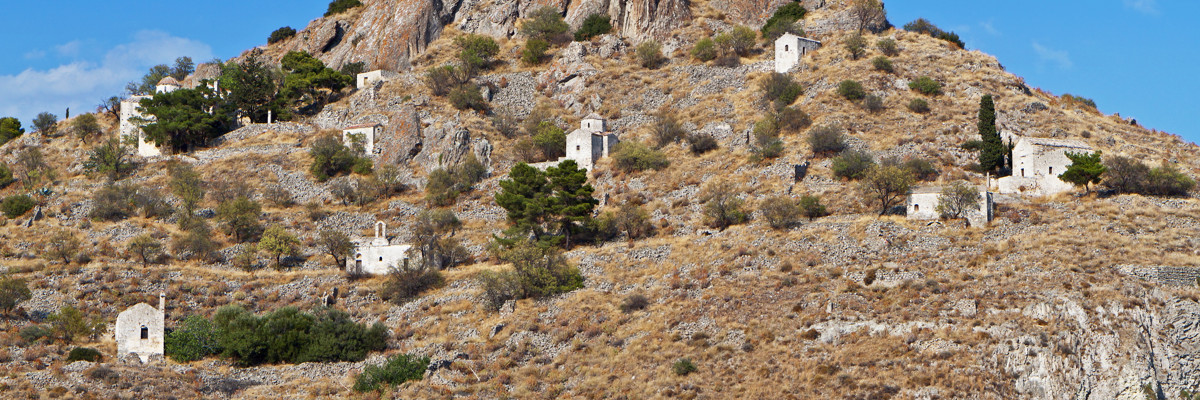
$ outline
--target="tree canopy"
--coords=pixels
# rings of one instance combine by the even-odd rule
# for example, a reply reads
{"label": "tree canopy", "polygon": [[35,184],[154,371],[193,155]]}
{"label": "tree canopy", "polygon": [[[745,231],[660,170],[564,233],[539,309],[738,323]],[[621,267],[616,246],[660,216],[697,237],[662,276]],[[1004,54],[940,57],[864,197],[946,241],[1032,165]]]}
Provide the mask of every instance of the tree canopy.
{"label": "tree canopy", "polygon": [[509,173],[510,179],[500,181],[501,191],[495,195],[496,203],[508,212],[508,219],[512,226],[507,233],[508,237],[500,242],[510,245],[516,241],[527,237],[539,242],[562,245],[568,247],[572,246],[572,236],[588,232],[592,213],[598,202],[593,196],[594,189],[587,181],[586,170],[580,169],[573,160],[566,160],[558,165],[548,168],[545,173],[525,163],[516,164]]}
{"label": "tree canopy", "polygon": [[145,114],[153,116],[153,120],[141,126],[148,140],[173,152],[187,151],[205,144],[210,140],[228,132],[232,123],[230,113],[220,102],[210,89],[205,86],[200,86],[194,89],[181,89],[167,93],[157,93],[153,97],[141,100],[140,105]]}
{"label": "tree canopy", "polygon": [[1058,176],[1063,181],[1071,183],[1076,186],[1083,186],[1086,192],[1090,193],[1090,185],[1100,183],[1103,175],[1108,169],[1101,163],[1101,152],[1097,151],[1091,154],[1085,153],[1080,153],[1066,152],[1065,154],[1072,162],[1064,173]]}
{"label": "tree canopy", "polygon": [[321,61],[304,52],[292,51],[285,55],[280,63],[285,74],[280,94],[293,107],[302,114],[308,115],[315,114],[329,101],[333,94],[352,84],[355,78],[328,67]]}

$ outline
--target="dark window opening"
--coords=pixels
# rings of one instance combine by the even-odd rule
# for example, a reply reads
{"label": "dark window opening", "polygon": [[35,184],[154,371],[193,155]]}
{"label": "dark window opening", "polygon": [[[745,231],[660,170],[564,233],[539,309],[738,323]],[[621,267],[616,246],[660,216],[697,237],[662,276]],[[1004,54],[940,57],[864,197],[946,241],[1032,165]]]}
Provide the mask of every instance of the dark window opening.
{"label": "dark window opening", "polygon": [[1052,175],[1053,175],[1053,167],[1049,167],[1049,174]]}
{"label": "dark window opening", "polygon": [[789,51],[789,46],[787,45],[785,45],[785,52],[788,51]]}
{"label": "dark window opening", "polygon": [[140,338],[143,339],[148,339],[149,337],[149,331],[147,327],[143,326],[140,330]]}

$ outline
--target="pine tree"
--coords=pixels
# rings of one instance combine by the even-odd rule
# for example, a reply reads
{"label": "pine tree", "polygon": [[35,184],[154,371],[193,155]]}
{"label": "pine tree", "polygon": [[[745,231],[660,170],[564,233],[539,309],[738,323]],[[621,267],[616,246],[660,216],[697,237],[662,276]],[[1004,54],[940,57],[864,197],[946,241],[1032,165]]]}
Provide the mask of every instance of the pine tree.
{"label": "pine tree", "polygon": [[1101,162],[1101,153],[1098,151],[1090,154],[1066,152],[1065,155],[1072,160],[1072,164],[1068,166],[1066,171],[1058,177],[1062,180],[1071,183],[1077,186],[1084,186],[1086,192],[1090,193],[1090,184],[1096,184],[1101,182],[1101,176],[1108,170]]}

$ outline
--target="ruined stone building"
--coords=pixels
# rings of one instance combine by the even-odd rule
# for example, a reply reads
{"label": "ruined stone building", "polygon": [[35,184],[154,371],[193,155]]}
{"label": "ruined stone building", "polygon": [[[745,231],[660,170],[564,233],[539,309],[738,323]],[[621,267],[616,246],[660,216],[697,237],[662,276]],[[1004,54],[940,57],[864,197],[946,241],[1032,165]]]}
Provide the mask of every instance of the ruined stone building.
{"label": "ruined stone building", "polygon": [[[152,121],[154,116],[147,116],[140,111],[140,101],[153,97],[149,95],[134,95],[120,102],[120,122],[119,129],[122,140],[136,141],[138,155],[145,157],[161,156],[163,152],[152,142],[147,140],[145,134],[138,124],[138,120]],[[172,77],[168,76],[159,81],[156,87],[156,93],[170,93],[182,88],[181,84]]]}
{"label": "ruined stone building", "polygon": [[365,155],[371,155],[375,154],[375,143],[383,133],[383,125],[376,123],[368,123],[349,126],[342,130],[342,136],[344,145],[354,150],[356,143],[361,144]]}
{"label": "ruined stone building", "polygon": [[775,40],[775,72],[780,73],[788,73],[798,66],[803,56],[820,48],[821,42],[811,39],[801,37],[791,33],[786,33]]}
{"label": "ruined stone building", "polygon": [[408,250],[413,246],[402,244],[392,244],[387,237],[386,224],[381,221],[377,221],[374,230],[374,238],[369,240],[363,239],[357,239],[353,240],[355,247],[353,256],[347,259],[347,271],[353,274],[366,274],[377,275],[386,274],[393,269],[406,268],[408,261]]}
{"label": "ruined stone building", "polygon": [[[941,213],[938,209],[940,204],[943,187],[939,186],[929,186],[914,189],[910,192],[907,203],[906,215],[908,219],[919,220],[936,220],[941,218]],[[970,226],[983,226],[994,218],[994,205],[993,194],[982,187],[978,187],[980,199],[975,209],[966,212],[966,218]]]}
{"label": "ruined stone building", "polygon": [[1022,137],[1018,137],[1012,151],[1012,176],[998,178],[995,183],[996,190],[1000,193],[1009,194],[1052,195],[1073,190],[1073,185],[1058,178],[1072,162],[1066,155],[1067,152],[1078,153],[1090,153],[1094,150],[1087,144],[1077,140]]}
{"label": "ruined stone building", "polygon": [[164,354],[165,303],[165,294],[160,293],[158,309],[144,303],[139,303],[127,309],[119,314],[116,321],[114,332],[118,355],[135,354],[140,358],[143,363],[149,362],[151,356],[160,356]]}

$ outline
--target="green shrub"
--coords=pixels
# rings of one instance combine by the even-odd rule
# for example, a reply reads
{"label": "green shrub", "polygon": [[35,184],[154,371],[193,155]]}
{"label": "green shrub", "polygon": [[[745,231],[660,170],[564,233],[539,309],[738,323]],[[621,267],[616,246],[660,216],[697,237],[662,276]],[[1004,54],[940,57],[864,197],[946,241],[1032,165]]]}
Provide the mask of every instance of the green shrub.
{"label": "green shrub", "polygon": [[575,41],[582,41],[589,40],[593,37],[609,33],[612,28],[610,21],[610,17],[606,14],[592,14],[585,19],[580,27],[575,33]]}
{"label": "green shrub", "polygon": [[18,335],[24,343],[29,344],[34,343],[43,338],[49,338],[52,334],[52,330],[40,325],[28,325],[19,330]]}
{"label": "green shrub", "polygon": [[557,8],[550,6],[545,6],[532,11],[528,18],[522,22],[520,30],[523,34],[532,39],[540,39],[546,41],[550,41],[567,32],[570,26],[564,21]]}
{"label": "green shrub", "polygon": [[1066,93],[1061,96],[1061,98],[1064,102],[1070,105],[1077,106],[1082,106],[1093,109],[1097,108],[1095,101],[1089,98],[1074,95]]}
{"label": "green shrub", "polygon": [[472,34],[465,34],[455,38],[454,42],[460,49],[458,54],[458,58],[462,66],[466,71],[466,76],[473,76],[476,71],[487,68],[492,63],[494,58],[499,51],[499,47],[495,40],[489,36]]}
{"label": "green shrub", "polygon": [[686,133],[675,114],[667,109],[656,113],[651,129],[656,148],[660,148],[683,139]]}
{"label": "green shrub", "polygon": [[921,33],[929,36],[949,42],[960,48],[965,48],[965,45],[956,33],[944,31],[924,18],[920,18],[904,25],[904,29],[908,31]]}
{"label": "green shrub", "polygon": [[899,49],[895,40],[888,38],[877,40],[876,45],[877,49],[885,55],[890,57],[895,56],[899,54]]}
{"label": "green shrub", "polygon": [[444,96],[450,93],[454,89],[460,86],[462,82],[458,69],[452,65],[442,65],[444,66],[429,68],[425,74],[424,81],[427,86],[435,96]]}
{"label": "green shrub", "polygon": [[808,134],[807,140],[812,149],[815,154],[828,154],[839,153],[846,149],[846,138],[839,127],[832,125],[826,125],[812,128]]}
{"label": "green shrub", "polygon": [[843,80],[838,87],[838,94],[848,100],[853,101],[861,100],[866,97],[866,92],[862,85],[858,82],[853,80]]}
{"label": "green shrub", "polygon": [[865,38],[861,34],[855,33],[847,38],[844,43],[845,49],[849,52],[851,59],[856,60],[864,54],[868,44]]}
{"label": "green shrub", "polygon": [[356,322],[344,311],[328,308],[320,309],[314,314],[302,312],[293,307],[286,307],[276,311],[257,316],[237,306],[228,306],[220,308],[212,319],[217,331],[217,340],[224,356],[233,359],[239,366],[250,366],[268,363],[286,363],[349,361],[362,361],[369,351],[384,350],[389,332],[382,324],[377,323],[370,327]]}
{"label": "green shrub", "polygon": [[690,151],[696,155],[700,155],[716,149],[720,146],[717,141],[711,134],[698,134],[689,135],[688,139]]}
{"label": "green shrub", "polygon": [[361,374],[357,376],[353,389],[359,392],[364,392],[381,390],[385,387],[398,385],[405,382],[421,380],[430,363],[429,357],[421,357],[405,354],[389,357],[382,366],[370,365],[366,366]]}
{"label": "green shrub", "polygon": [[784,107],[775,115],[775,119],[779,120],[779,130],[786,132],[797,132],[812,125],[812,118],[805,112],[797,108],[789,107]]}
{"label": "green shrub", "polygon": [[763,91],[765,99],[773,104],[776,110],[780,110],[794,102],[803,91],[802,86],[798,83],[794,82],[791,76],[787,74],[772,72],[758,84]]}
{"label": "green shrub", "polygon": [[923,158],[910,158],[899,164],[903,168],[911,172],[916,179],[927,181],[931,181],[937,178],[939,174],[938,170],[933,165],[931,161]]}
{"label": "green shrub", "polygon": [[636,47],[635,52],[641,66],[645,68],[653,69],[657,68],[660,64],[666,60],[662,53],[660,44],[655,41],[647,41],[640,44]]}
{"label": "green shrub", "polygon": [[789,2],[777,8],[773,14],[764,24],[760,30],[765,40],[774,40],[783,34],[781,33],[772,37],[771,34],[780,30],[781,27],[789,27],[794,25],[797,21],[802,20],[808,11],[798,2]]}
{"label": "green shrub", "polygon": [[35,206],[34,200],[29,195],[13,195],[5,198],[0,202],[0,210],[9,218],[16,218],[23,215]]}
{"label": "green shrub", "polygon": [[101,359],[101,353],[97,350],[93,348],[81,347],[76,347],[69,352],[67,362],[81,361],[96,362]]}
{"label": "green shrub", "polygon": [[942,85],[938,82],[927,76],[922,76],[917,79],[909,83],[909,88],[925,95],[934,96],[942,94]]}
{"label": "green shrub", "polygon": [[550,43],[546,40],[534,38],[527,39],[526,43],[521,52],[521,61],[526,65],[536,65],[541,63],[545,57],[545,53],[550,48]]}
{"label": "green shrub", "polygon": [[697,368],[691,360],[686,358],[682,358],[677,361],[673,364],[672,369],[676,375],[685,376],[689,374],[697,371]]}
{"label": "green shrub", "polygon": [[693,57],[701,61],[710,61],[714,59],[718,56],[716,46],[713,39],[705,37],[696,42],[690,52]]}
{"label": "green shrub", "polygon": [[550,121],[542,121],[538,126],[536,131],[532,137],[534,145],[541,151],[542,155],[545,160],[554,160],[565,155],[566,137],[566,132]]}
{"label": "green shrub", "polygon": [[94,192],[92,197],[93,207],[89,214],[89,217],[97,220],[116,221],[127,218],[133,214],[135,205],[133,201],[137,188],[131,185],[117,185],[109,184]]}
{"label": "green shrub", "polygon": [[129,158],[130,155],[128,150],[120,140],[116,138],[111,138],[103,143],[94,147],[88,153],[88,158],[83,164],[84,169],[89,173],[100,174],[105,176],[111,180],[116,180],[134,169],[135,165]]}
{"label": "green shrub", "polygon": [[917,98],[912,100],[908,103],[907,108],[912,112],[921,114],[928,113],[930,109],[929,103],[925,99]]}
{"label": "green shrub", "polygon": [[763,200],[759,207],[759,210],[764,218],[773,229],[788,229],[796,226],[799,222],[801,214],[801,210],[797,201],[787,196],[773,196]]}
{"label": "green shrub", "polygon": [[456,109],[463,110],[471,109],[486,113],[488,109],[488,105],[481,92],[481,88],[477,85],[473,84],[464,84],[455,89],[450,92],[449,99],[451,103]]}
{"label": "green shrub", "polygon": [[501,276],[496,279],[484,277],[485,292],[496,292],[504,295],[494,297],[498,299],[507,297],[511,299],[534,298],[542,298],[569,292],[583,287],[584,278],[576,267],[569,264],[558,248],[539,245],[530,241],[523,241],[504,251],[500,255],[501,260],[512,263],[513,269],[501,273],[509,276]]}
{"label": "green shrub", "polygon": [[869,95],[863,100],[862,105],[864,109],[871,113],[877,113],[885,109],[885,107],[882,98],[876,95]]}
{"label": "green shrub", "polygon": [[890,73],[895,72],[891,61],[888,57],[884,56],[879,56],[872,59],[872,64],[874,68],[879,71]]}
{"label": "green shrub", "polygon": [[625,172],[635,172],[649,170],[660,170],[666,168],[670,163],[664,154],[641,143],[637,142],[624,142],[617,145],[615,150],[612,155],[614,162],[614,166],[618,169]]}
{"label": "green shrub", "polygon": [[25,279],[6,277],[0,278],[0,315],[7,315],[13,311],[17,305],[30,299],[32,294]]}
{"label": "green shrub", "polygon": [[268,44],[274,44],[292,37],[296,35],[296,30],[288,26],[284,26],[272,32],[269,36],[268,40]]}
{"label": "green shrub", "polygon": [[749,215],[744,209],[744,200],[737,196],[738,192],[734,186],[726,182],[716,182],[705,188],[701,193],[700,200],[703,204],[703,213],[706,226],[723,230],[729,226],[746,223],[749,219]]}
{"label": "green shrub", "polygon": [[0,188],[3,188],[14,182],[13,174],[10,168],[4,163],[0,162]]}
{"label": "green shrub", "polygon": [[339,70],[339,72],[345,75],[355,77],[360,73],[365,72],[365,63],[360,61],[359,62],[345,63]]}
{"label": "green shrub", "polygon": [[326,17],[340,13],[356,7],[364,5],[358,0],[334,0],[329,3],[327,10],[324,15]]}
{"label": "green shrub", "polygon": [[876,164],[873,158],[868,152],[853,150],[848,150],[843,152],[837,157],[833,159],[831,167],[836,177],[854,180],[862,178],[868,169]]}
{"label": "green shrub", "polygon": [[943,32],[937,36],[937,38],[950,43],[961,49],[965,48],[965,43],[961,39],[957,33],[953,32]]}
{"label": "green shrub", "polygon": [[783,142],[779,138],[779,134],[780,130],[778,122],[774,117],[768,116],[756,122],[753,130],[754,134],[754,142],[751,150],[755,161],[759,161],[777,158],[782,155],[783,149]]}
{"label": "green shrub", "polygon": [[819,196],[809,195],[803,195],[799,201],[799,206],[802,212],[802,214],[810,220],[828,215],[826,208],[820,201]]}
{"label": "green shrub", "polygon": [[312,160],[310,167],[310,173],[319,181],[323,182],[332,177],[349,173],[359,158],[334,135],[330,134],[319,137],[313,143],[310,149],[310,156]]}
{"label": "green shrub", "polygon": [[739,25],[727,32],[718,35],[714,37],[714,41],[721,53],[740,56],[747,56],[754,47],[758,34],[751,29],[747,27]]}

